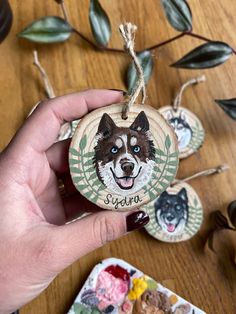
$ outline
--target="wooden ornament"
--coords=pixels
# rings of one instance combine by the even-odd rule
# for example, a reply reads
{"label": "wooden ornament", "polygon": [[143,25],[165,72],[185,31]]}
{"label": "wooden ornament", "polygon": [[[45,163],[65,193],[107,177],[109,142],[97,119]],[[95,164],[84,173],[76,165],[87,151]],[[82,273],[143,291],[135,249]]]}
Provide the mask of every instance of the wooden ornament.
{"label": "wooden ornament", "polygon": [[127,120],[122,119],[122,112],[123,104],[115,104],[105,108],[101,108],[94,111],[85,116],[79,123],[72,140],[69,152],[69,158],[70,170],[73,182],[78,191],[89,200],[102,208],[120,211],[130,210],[141,206],[149,202],[155,198],[167,188],[175,178],[178,166],[178,153],[176,137],[172,129],[162,116],[154,108],[144,105],[132,105],[129,112]]}
{"label": "wooden ornament", "polygon": [[178,138],[179,158],[182,159],[187,157],[198,151],[204,142],[205,132],[201,122],[198,117],[186,108],[180,107],[175,111],[172,106],[164,106],[158,110],[173,128]]}
{"label": "wooden ornament", "polygon": [[179,183],[171,187],[170,187],[157,198],[148,204],[142,207],[148,214],[150,218],[150,222],[144,227],[150,235],[159,240],[166,242],[179,242],[187,240],[194,236],[200,229],[203,219],[203,210],[201,202],[195,190],[187,183]]}

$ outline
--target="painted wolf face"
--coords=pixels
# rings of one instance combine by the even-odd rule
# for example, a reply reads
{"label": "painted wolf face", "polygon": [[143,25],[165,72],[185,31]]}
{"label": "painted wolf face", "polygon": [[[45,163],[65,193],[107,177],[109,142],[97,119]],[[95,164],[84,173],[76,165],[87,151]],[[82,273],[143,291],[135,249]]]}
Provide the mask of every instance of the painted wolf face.
{"label": "painted wolf face", "polygon": [[98,177],[101,181],[110,191],[123,196],[129,195],[136,192],[149,182],[151,178],[154,165],[155,165],[155,150],[149,129],[149,123],[145,113],[141,111],[129,128],[125,127],[118,127],[109,115],[105,113],[102,117],[99,125],[96,137],[95,156],[95,164]]}
{"label": "painted wolf face", "polygon": [[162,230],[168,233],[175,234],[181,233],[184,229],[188,219],[188,198],[187,193],[185,188],[183,188],[176,194],[170,194],[166,191],[161,194],[157,199],[154,204],[155,208],[155,215],[157,223],[161,226]]}
{"label": "painted wolf face", "polygon": [[173,127],[178,139],[178,145],[179,149],[183,149],[187,147],[191,140],[192,136],[192,130],[189,124],[187,123],[186,118],[182,112],[181,112],[179,116],[180,117],[169,117],[168,120],[172,127]]}

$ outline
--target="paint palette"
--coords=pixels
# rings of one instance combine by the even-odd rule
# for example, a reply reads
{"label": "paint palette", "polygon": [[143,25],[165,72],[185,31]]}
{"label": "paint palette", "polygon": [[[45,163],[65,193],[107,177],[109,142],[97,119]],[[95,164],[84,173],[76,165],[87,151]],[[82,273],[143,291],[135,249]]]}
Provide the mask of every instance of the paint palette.
{"label": "paint palette", "polygon": [[116,258],[110,258],[104,260],[95,266],[74,302],[68,314],[97,314],[101,313],[108,314],[129,314],[133,313],[140,314],[202,314],[206,313],[177,295],[157,282],[153,279],[146,275],[141,271],[124,261]]}

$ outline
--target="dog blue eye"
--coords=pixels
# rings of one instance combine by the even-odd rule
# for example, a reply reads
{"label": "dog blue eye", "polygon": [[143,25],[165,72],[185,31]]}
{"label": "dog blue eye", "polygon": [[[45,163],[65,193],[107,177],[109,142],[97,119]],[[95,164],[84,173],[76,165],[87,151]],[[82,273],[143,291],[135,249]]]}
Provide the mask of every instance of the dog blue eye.
{"label": "dog blue eye", "polygon": [[116,154],[118,152],[118,148],[115,146],[111,148],[111,153]]}
{"label": "dog blue eye", "polygon": [[140,152],[141,149],[140,146],[136,145],[137,146],[133,146],[133,152],[136,153]]}
{"label": "dog blue eye", "polygon": [[181,210],[181,206],[180,205],[176,205],[175,208],[177,211]]}

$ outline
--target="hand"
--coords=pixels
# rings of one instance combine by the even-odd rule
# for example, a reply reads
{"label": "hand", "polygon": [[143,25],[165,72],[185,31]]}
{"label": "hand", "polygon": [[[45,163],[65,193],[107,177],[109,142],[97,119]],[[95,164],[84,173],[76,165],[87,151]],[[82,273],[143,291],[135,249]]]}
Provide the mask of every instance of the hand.
{"label": "hand", "polygon": [[[1,214],[0,225],[0,313],[3,314],[12,312],[30,301],[43,291],[56,276],[60,272],[80,257],[111,240],[117,238],[134,229],[142,226],[148,222],[148,217],[142,211],[134,212],[130,214],[98,210],[96,206],[90,203],[75,190],[69,175],[68,154],[69,140],[64,141],[54,144],[60,129],[60,125],[65,121],[70,121],[83,116],[89,111],[105,105],[121,101],[123,92],[104,90],[90,90],[53,99],[40,104],[33,114],[29,117],[0,157],[0,210]],[[67,191],[69,195],[62,199],[58,189],[58,177],[63,179]],[[69,224],[64,224],[85,211],[97,212]]]}

